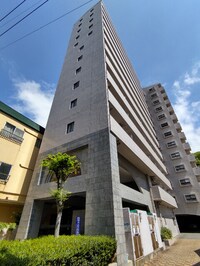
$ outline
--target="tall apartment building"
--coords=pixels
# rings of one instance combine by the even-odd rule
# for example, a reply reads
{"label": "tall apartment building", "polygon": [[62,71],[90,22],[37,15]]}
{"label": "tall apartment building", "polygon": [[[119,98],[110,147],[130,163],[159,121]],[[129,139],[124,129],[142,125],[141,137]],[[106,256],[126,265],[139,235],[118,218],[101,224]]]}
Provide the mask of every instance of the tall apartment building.
{"label": "tall apartment building", "polygon": [[200,231],[200,188],[199,184],[200,180],[200,168],[196,167],[195,158],[191,151],[190,145],[186,141],[186,137],[176,116],[164,88],[160,84],[156,84],[144,89],[147,102],[156,133],[160,148],[164,158],[164,162],[167,168],[167,177],[171,182],[173,189],[172,194],[176,200],[178,207],[175,211],[180,230],[183,231]]}
{"label": "tall apartment building", "polygon": [[0,102],[0,222],[15,222],[16,215],[18,216],[22,211],[25,201],[36,160],[38,154],[41,141],[45,129],[8,106],[2,102]]}
{"label": "tall apartment building", "polygon": [[[61,229],[61,233],[73,233],[76,214],[80,216],[82,225],[81,233],[92,235],[104,234],[116,236],[118,245],[117,253],[118,259],[118,265],[125,265],[126,259],[126,249],[123,214],[123,207],[128,207],[132,210],[137,209],[155,212],[160,217],[160,221],[172,229],[174,235],[179,234],[174,218],[173,209],[177,208],[176,200],[168,193],[172,190],[171,182],[166,178],[167,172],[153,126],[144,95],[137,77],[103,5],[99,2],[81,17],[74,25],[64,63],[39,154],[17,235],[18,240],[52,232],[56,212],[55,205],[49,194],[49,188],[55,187],[55,183],[41,170],[40,163],[49,153],[64,152],[76,154],[81,163],[81,173],[69,179],[66,185],[67,189],[73,193],[69,201],[69,207],[64,212]],[[156,181],[157,186],[152,186],[152,179]]]}

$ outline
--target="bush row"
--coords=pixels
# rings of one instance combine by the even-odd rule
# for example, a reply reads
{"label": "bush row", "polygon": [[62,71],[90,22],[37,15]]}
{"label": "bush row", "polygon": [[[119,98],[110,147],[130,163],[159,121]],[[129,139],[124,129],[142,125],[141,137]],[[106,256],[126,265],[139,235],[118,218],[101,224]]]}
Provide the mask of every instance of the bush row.
{"label": "bush row", "polygon": [[108,265],[111,261],[115,253],[116,249],[116,242],[113,238],[105,236],[60,236],[56,238],[53,236],[47,236],[39,238],[20,241],[15,240],[13,241],[8,241],[4,240],[0,241],[0,265],[7,266],[41,266],[45,265],[52,266],[62,266],[60,265],[79,266],[77,265],[86,266],[92,265],[99,266]]}

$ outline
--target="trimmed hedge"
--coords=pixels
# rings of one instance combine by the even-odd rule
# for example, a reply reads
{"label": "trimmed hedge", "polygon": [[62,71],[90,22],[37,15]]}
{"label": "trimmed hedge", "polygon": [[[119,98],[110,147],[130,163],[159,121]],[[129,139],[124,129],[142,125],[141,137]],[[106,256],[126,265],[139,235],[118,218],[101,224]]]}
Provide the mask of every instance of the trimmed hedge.
{"label": "trimmed hedge", "polygon": [[114,256],[116,249],[116,240],[110,237],[106,236],[60,236],[56,238],[53,236],[46,236],[40,238],[32,239],[21,241],[16,240],[12,241],[8,241],[4,240],[0,241],[0,265],[7,266],[41,266],[45,265],[52,266],[62,266],[66,265],[73,266],[87,266],[91,265],[98,266],[107,266],[111,261]]}
{"label": "trimmed hedge", "polygon": [[172,232],[169,228],[165,227],[161,227],[161,236],[162,240],[167,240],[172,238]]}

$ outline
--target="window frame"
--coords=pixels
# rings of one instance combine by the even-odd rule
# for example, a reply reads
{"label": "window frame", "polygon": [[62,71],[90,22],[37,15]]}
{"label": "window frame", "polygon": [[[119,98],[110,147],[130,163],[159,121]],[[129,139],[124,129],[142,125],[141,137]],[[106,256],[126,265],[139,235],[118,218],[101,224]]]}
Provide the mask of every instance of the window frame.
{"label": "window frame", "polygon": [[73,86],[73,90],[77,89],[80,85],[80,81],[78,81],[74,83]]}
{"label": "window frame", "polygon": [[[12,165],[4,162],[0,161],[0,182],[7,182],[10,176],[11,168],[12,170]],[[2,164],[3,164],[10,167],[8,171],[8,173],[1,172],[1,167],[3,167]],[[1,175],[5,175],[6,177],[7,178],[2,178]]]}
{"label": "window frame", "polygon": [[[177,145],[176,141],[172,141],[167,143],[166,144],[167,148],[170,148],[177,147]],[[170,145],[167,145],[171,143],[174,143],[176,145],[172,145],[168,146]]]}
{"label": "window frame", "polygon": [[[185,172],[186,170],[185,165],[183,163],[175,166],[174,167],[176,173]],[[177,170],[179,166],[180,170]],[[184,168],[181,169],[182,165]]]}
{"label": "window frame", "polygon": [[[188,186],[192,186],[190,178],[181,178],[183,179],[179,179],[180,186],[183,187]],[[189,182],[190,183],[183,184],[182,185],[181,180],[188,180]]]}
{"label": "window frame", "polygon": [[74,131],[75,123],[73,120],[72,122],[68,123],[66,127],[66,134],[72,133]]}
{"label": "window frame", "polygon": [[[191,193],[189,194],[184,194],[185,202],[190,203],[194,203],[198,202],[198,201],[197,197],[195,193]],[[187,200],[187,196],[191,196],[189,197],[194,196],[195,196],[196,199],[194,200],[189,201],[191,200]]]}
{"label": "window frame", "polygon": [[77,98],[76,98],[70,102],[70,109],[72,109],[76,107],[77,105]]}

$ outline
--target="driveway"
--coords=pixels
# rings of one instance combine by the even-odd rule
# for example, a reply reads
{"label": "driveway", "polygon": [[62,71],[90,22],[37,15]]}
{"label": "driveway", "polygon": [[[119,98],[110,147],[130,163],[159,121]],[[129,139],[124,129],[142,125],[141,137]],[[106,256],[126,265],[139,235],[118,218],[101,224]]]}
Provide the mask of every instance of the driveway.
{"label": "driveway", "polygon": [[145,263],[145,266],[200,266],[200,233],[184,233],[180,235],[180,237],[176,242],[176,243],[169,248],[162,252],[158,253],[158,255],[148,263]]}

